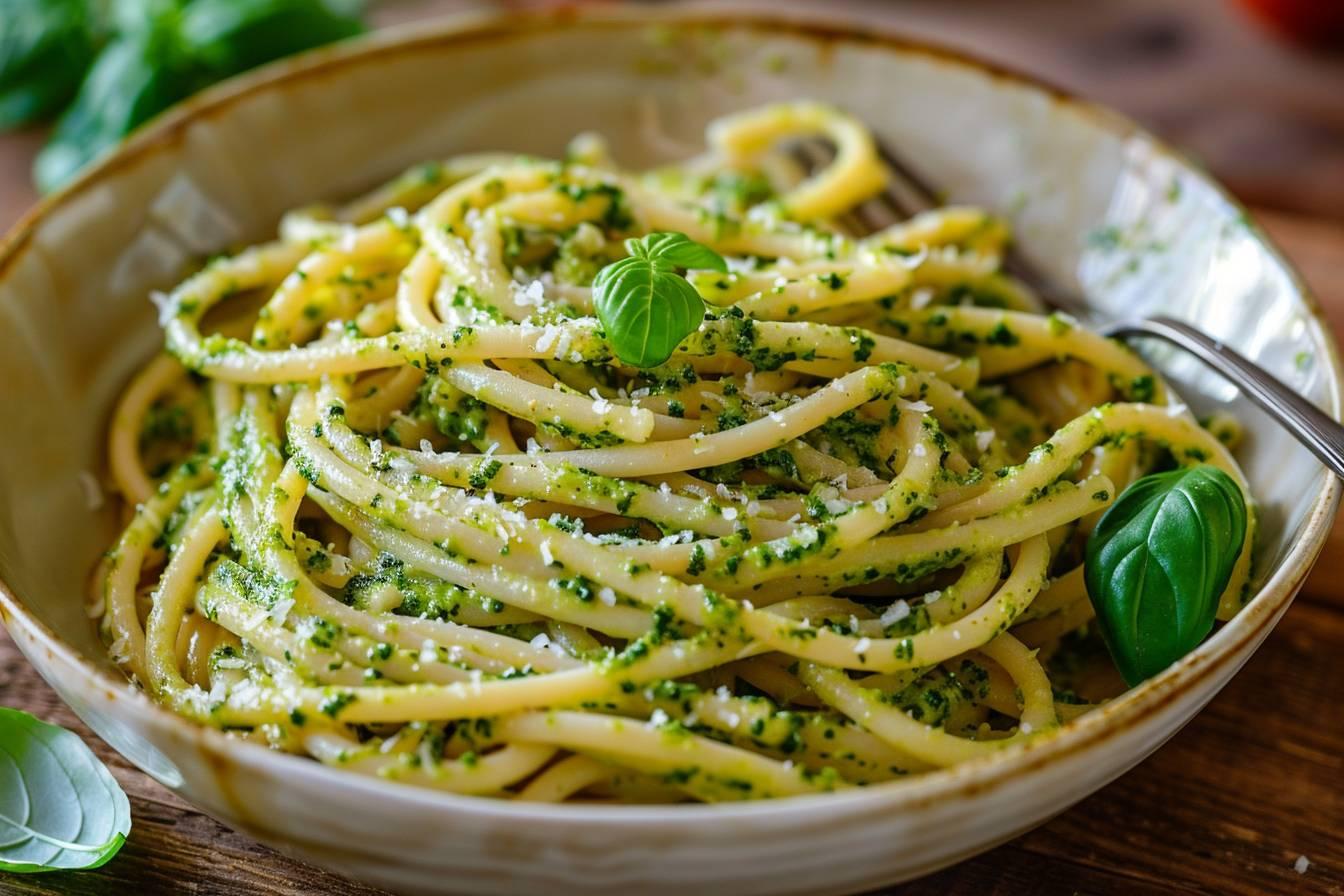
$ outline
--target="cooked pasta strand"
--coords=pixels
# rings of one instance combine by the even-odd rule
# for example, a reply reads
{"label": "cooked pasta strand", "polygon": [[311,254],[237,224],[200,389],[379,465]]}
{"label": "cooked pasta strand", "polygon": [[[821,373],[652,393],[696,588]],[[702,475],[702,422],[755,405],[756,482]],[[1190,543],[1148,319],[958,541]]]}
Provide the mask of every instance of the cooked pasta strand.
{"label": "cooked pasta strand", "polygon": [[[601,141],[582,139],[565,164],[499,154],[468,155],[418,167],[361,198],[287,214],[275,240],[211,262],[158,301],[167,349],[130,381],[111,420],[107,459],[129,522],[99,568],[98,616],[113,659],[157,700],[199,723],[354,772],[455,793],[542,802],[718,800],[789,796],[890,781],[1008,750],[1092,709],[1103,695],[1072,680],[1078,651],[1097,647],[1079,558],[1089,531],[1120,489],[1161,462],[1210,461],[1246,484],[1223,443],[1166,403],[1169,391],[1138,356],[1058,315],[1039,315],[1040,300],[999,269],[1011,236],[1006,220],[973,206],[936,209],[862,239],[841,234],[841,222],[887,181],[872,138],[855,119],[816,103],[792,103],[739,113],[713,123],[706,155],[643,175],[618,169]],[[664,365],[644,370],[620,361],[597,314],[596,272],[623,257],[626,238],[675,229],[726,257],[729,270],[687,272],[706,314]],[[803,178],[783,146],[813,135],[835,143],[833,163]],[[1224,619],[1239,608],[1250,568],[1245,549],[1219,608]]]}

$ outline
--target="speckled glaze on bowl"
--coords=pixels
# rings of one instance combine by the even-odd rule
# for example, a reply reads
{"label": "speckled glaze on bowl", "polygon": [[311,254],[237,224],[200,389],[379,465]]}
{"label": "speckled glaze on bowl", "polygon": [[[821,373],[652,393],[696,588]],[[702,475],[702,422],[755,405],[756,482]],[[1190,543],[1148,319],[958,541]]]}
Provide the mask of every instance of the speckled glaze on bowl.
{"label": "speckled glaze on bowl", "polygon": [[1239,616],[1173,669],[1049,738],[944,772],[864,790],[746,805],[653,807],[535,806],[431,793],[333,770],[199,729],[149,703],[109,664],[82,607],[87,570],[115,532],[114,513],[89,509],[79,474],[101,469],[103,434],[114,394],[160,340],[146,292],[169,283],[193,259],[232,243],[266,237],[287,207],[364,188],[418,160],[482,148],[556,154],[575,131],[595,128],[610,136],[618,158],[639,163],[689,154],[699,148],[704,123],[723,112],[781,98],[813,97],[855,110],[957,201],[981,202],[1011,216],[1027,253],[1051,276],[1085,289],[1099,309],[1163,310],[1196,322],[1338,414],[1341,378],[1335,349],[1302,285],[1235,204],[1203,175],[1129,123],[1055,92],[926,47],[819,27],[736,19],[704,20],[641,11],[519,19],[471,18],[393,33],[295,60],[217,88],[151,127],[26,218],[0,246],[0,466],[0,616],[27,657],[91,727],[141,768],[219,819],[287,853],[405,893],[844,894],[926,873],[1005,841],[1067,807],[1132,767],[1179,729],[1222,687],[1271,630],[1309,570],[1335,514],[1340,487],[1312,458],[1218,380],[1179,356],[1152,355],[1199,410],[1226,404],[1249,424],[1240,459],[1262,504],[1256,596]]}

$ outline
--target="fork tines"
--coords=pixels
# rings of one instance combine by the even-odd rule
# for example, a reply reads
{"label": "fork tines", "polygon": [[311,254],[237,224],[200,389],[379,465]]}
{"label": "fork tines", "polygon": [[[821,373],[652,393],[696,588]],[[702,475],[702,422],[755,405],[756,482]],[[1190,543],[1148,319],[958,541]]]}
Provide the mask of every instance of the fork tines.
{"label": "fork tines", "polygon": [[[937,208],[944,204],[939,191],[915,172],[885,141],[877,140],[877,152],[889,172],[888,185],[881,194],[863,203],[839,219],[840,226],[854,235],[868,235],[924,211]],[[1084,307],[1082,300],[1051,282],[1011,245],[1004,258],[1003,267],[1006,272],[1032,289],[1050,306],[1077,311]],[[834,149],[828,141],[818,138],[798,141],[789,147],[790,156],[807,172],[813,172],[830,163],[834,157]]]}

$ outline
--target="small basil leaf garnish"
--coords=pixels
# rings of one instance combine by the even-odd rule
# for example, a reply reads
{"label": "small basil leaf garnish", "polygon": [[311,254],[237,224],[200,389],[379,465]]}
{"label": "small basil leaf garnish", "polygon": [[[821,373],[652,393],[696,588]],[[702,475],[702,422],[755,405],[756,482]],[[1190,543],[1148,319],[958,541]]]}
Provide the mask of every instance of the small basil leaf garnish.
{"label": "small basil leaf garnish", "polygon": [[654,232],[639,240],[626,241],[632,255],[638,254],[657,262],[664,262],[681,269],[709,269],[727,273],[726,261],[716,252],[678,232]]}
{"label": "small basil leaf garnish", "polygon": [[129,801],[111,774],[77,735],[16,710],[0,707],[0,871],[24,873],[95,868],[110,860],[123,845],[131,826]]}
{"label": "small basil leaf garnish", "polygon": [[703,319],[705,307],[700,295],[677,269],[700,268],[727,272],[727,264],[720,255],[680,233],[660,231],[638,239],[627,239],[625,245],[630,255],[601,269],[593,280],[593,302],[607,338],[619,360],[641,368],[654,367],[667,361],[683,339],[698,328]]}
{"label": "small basil leaf garnish", "polygon": [[1212,630],[1217,606],[1242,549],[1247,527],[1247,511],[1242,490],[1228,474],[1210,465],[1204,464],[1147,476],[1131,484],[1101,518],[1087,542],[1084,578],[1103,637],[1122,676],[1131,687],[1167,668],[1199,644]]}

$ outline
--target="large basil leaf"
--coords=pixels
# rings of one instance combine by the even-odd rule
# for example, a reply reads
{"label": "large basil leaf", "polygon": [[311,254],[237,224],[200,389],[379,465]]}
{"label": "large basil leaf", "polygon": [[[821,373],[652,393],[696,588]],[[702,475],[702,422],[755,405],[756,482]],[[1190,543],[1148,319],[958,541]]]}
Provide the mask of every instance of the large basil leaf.
{"label": "large basil leaf", "polygon": [[1212,465],[1204,464],[1148,476],[1135,481],[1104,514],[1088,540],[1084,579],[1103,637],[1123,677],[1132,686],[1164,670],[1199,644],[1211,632],[1217,606],[1241,551],[1246,532],[1247,513],[1242,492],[1233,478]]}
{"label": "large basil leaf", "polygon": [[0,707],[0,871],[31,872],[93,868],[105,863],[120,849],[131,828],[129,801],[111,774],[79,737],[67,730],[41,722],[29,714]]}
{"label": "large basil leaf", "polygon": [[53,116],[74,96],[93,59],[96,39],[94,24],[87,13],[85,0],[5,0],[0,6],[0,129],[13,128]]}
{"label": "large basil leaf", "polygon": [[184,11],[181,30],[184,45],[193,56],[209,67],[215,77],[223,78],[289,55],[359,34],[364,30],[357,3],[336,4],[327,0],[194,0]]}
{"label": "large basil leaf", "polygon": [[[182,99],[216,81],[277,58],[362,32],[359,0],[108,0],[92,6],[110,11],[110,28],[115,34],[90,67],[66,66],[58,78],[47,78],[47,66],[20,85],[12,100],[17,115],[39,107],[51,112],[74,93],[74,102],[61,118],[49,144],[38,157],[33,174],[42,191],[54,189],[142,123]],[[4,114],[7,82],[0,80],[0,117]],[[51,8],[83,4],[78,0],[53,0]],[[7,33],[6,12],[0,12],[0,32]],[[41,0],[16,0],[21,4],[43,7]],[[62,87],[67,72],[74,80]]]}

